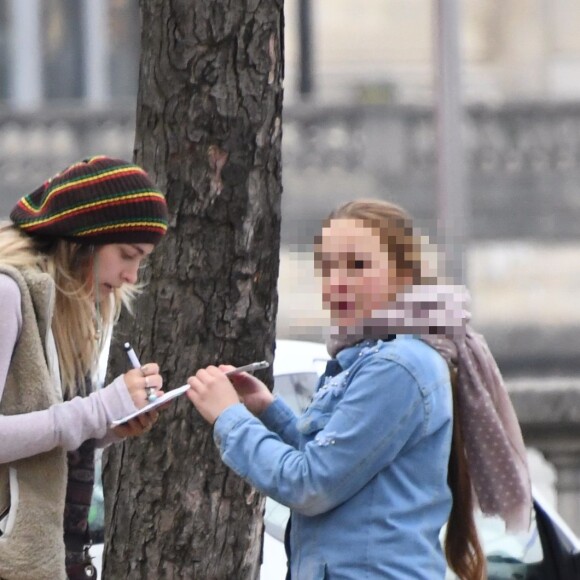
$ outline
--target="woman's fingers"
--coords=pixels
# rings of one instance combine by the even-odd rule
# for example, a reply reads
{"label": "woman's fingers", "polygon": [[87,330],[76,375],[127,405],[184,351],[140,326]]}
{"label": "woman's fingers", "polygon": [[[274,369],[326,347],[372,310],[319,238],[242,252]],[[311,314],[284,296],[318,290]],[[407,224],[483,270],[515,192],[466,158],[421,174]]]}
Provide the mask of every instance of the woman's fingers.
{"label": "woman's fingers", "polygon": [[157,410],[152,410],[139,416],[135,419],[139,421],[141,427],[145,430],[150,430],[157,421],[159,416]]}
{"label": "woman's fingers", "polygon": [[221,370],[214,366],[210,366],[205,369],[201,369],[193,376],[188,379],[188,383],[191,387],[187,393],[188,397],[205,420],[213,424],[219,415],[228,407],[239,402],[239,397],[232,385],[228,379]]}
{"label": "woman's fingers", "polygon": [[155,363],[150,363],[144,366],[149,374],[143,374],[142,369],[133,369],[124,374],[124,378],[127,388],[137,408],[141,408],[149,403],[149,397],[152,393],[157,397],[162,396],[163,379],[159,373],[154,371],[158,371],[158,367]]}
{"label": "woman's fingers", "polygon": [[140,370],[144,376],[148,375],[152,375],[159,374],[159,367],[157,363],[147,363],[141,367]]}
{"label": "woman's fingers", "polygon": [[118,436],[122,438],[139,436],[150,431],[155,423],[157,422],[159,416],[156,410],[151,411],[143,414],[123,424],[113,428],[114,433]]}

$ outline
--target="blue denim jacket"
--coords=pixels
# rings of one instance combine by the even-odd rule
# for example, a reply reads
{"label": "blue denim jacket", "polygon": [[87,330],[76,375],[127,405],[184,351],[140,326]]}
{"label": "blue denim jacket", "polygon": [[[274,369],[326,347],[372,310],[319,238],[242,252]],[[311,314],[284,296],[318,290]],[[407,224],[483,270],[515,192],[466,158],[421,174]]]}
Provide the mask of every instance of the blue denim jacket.
{"label": "blue denim jacket", "polygon": [[341,351],[337,358],[343,370],[338,375],[321,382],[307,411],[299,418],[278,398],[258,420],[240,404],[226,409],[215,422],[214,437],[225,463],[260,490],[292,510],[291,544],[292,552],[291,572],[293,580],[434,579],[445,577],[445,563],[438,535],[451,509],[451,495],[446,481],[452,429],[452,399],[448,368],[442,357],[425,343],[414,337],[402,336],[388,342],[367,341]]}

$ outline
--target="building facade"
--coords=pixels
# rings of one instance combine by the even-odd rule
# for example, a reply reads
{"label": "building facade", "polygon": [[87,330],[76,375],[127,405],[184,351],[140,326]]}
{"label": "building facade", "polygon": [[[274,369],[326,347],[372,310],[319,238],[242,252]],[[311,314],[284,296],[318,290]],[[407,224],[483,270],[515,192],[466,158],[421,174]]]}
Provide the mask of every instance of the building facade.
{"label": "building facade", "polygon": [[[0,0],[0,101],[15,109],[35,109],[57,101],[69,101],[96,108],[134,98],[136,92],[140,30],[138,0]],[[428,102],[432,99],[433,72],[432,53],[436,1],[419,0],[309,0],[311,40],[309,49],[312,65],[313,99],[321,103]],[[460,37],[463,66],[463,92],[467,101],[499,102],[529,100],[580,100],[580,5],[577,0],[505,0],[498,2],[483,0],[462,0]],[[292,104],[300,98],[297,89],[301,48],[299,18],[300,0],[285,0],[286,103]]]}

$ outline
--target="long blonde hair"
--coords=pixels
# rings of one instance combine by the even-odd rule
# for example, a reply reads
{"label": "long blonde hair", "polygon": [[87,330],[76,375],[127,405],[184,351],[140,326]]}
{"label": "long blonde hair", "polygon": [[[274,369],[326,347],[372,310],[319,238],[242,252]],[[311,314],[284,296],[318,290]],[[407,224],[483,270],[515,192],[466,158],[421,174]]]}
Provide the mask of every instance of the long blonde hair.
{"label": "long blonde hair", "polygon": [[20,269],[36,269],[49,274],[54,281],[56,289],[55,303],[52,327],[58,354],[62,387],[65,398],[71,398],[77,394],[83,394],[87,377],[93,374],[103,345],[102,341],[117,318],[123,304],[129,306],[134,292],[130,287],[117,290],[110,299],[96,305],[93,292],[94,284],[94,247],[63,240],[47,242],[29,236],[9,222],[0,223],[0,263]]}

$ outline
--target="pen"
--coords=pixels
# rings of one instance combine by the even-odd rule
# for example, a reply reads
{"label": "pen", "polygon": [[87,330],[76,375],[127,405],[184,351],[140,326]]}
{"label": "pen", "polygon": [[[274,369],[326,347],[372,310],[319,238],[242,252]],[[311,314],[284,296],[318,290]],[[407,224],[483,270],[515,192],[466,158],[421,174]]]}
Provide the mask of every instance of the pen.
{"label": "pen", "polygon": [[[141,370],[142,366],[137,356],[130,343],[124,343],[124,348],[131,363],[133,367]],[[147,378],[146,379],[147,400],[150,402],[156,401],[157,397],[154,393],[155,387],[147,385]]]}
{"label": "pen", "polygon": [[252,372],[256,370],[264,369],[269,367],[269,363],[266,361],[258,361],[260,362],[255,362],[233,369],[229,371],[225,372],[225,375],[229,375],[244,372]]}

